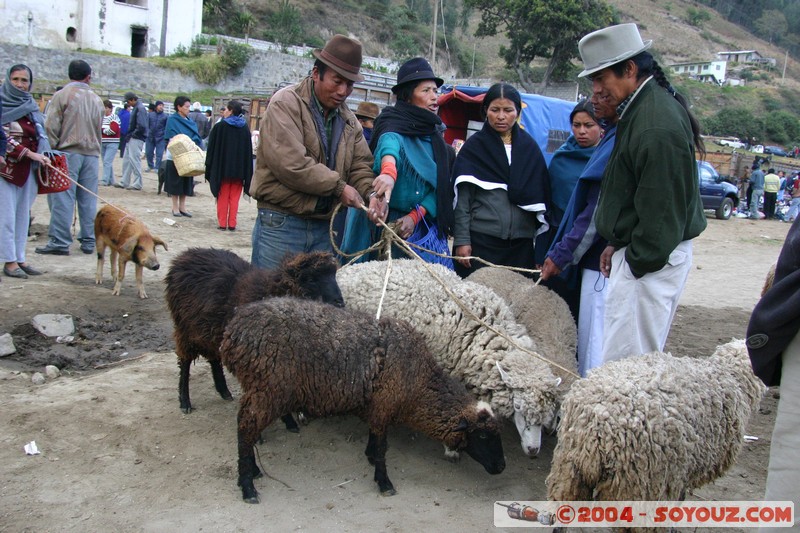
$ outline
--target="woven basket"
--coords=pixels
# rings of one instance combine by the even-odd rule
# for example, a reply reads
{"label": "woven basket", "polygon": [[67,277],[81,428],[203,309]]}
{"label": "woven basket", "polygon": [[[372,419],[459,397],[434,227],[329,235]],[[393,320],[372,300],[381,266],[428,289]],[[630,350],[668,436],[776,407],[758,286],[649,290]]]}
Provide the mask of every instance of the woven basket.
{"label": "woven basket", "polygon": [[187,135],[182,134],[178,134],[171,139],[167,147],[171,154],[179,176],[186,177],[191,177],[201,175],[205,173],[205,152],[200,149]]}

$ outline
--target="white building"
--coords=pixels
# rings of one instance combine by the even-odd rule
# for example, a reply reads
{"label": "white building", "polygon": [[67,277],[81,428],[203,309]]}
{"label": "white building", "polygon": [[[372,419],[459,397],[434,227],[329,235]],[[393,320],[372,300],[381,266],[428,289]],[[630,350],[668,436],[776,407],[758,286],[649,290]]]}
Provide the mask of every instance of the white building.
{"label": "white building", "polygon": [[688,62],[676,63],[669,66],[673,73],[701,81],[708,82],[712,82],[721,85],[726,82],[727,61],[697,61],[695,62]]}
{"label": "white building", "polygon": [[32,46],[40,48],[73,50],[86,49],[106,51],[138,57],[169,55],[178,45],[189,46],[193,37],[202,32],[202,0],[0,0],[0,42]]}
{"label": "white building", "polygon": [[717,53],[718,59],[734,62],[760,64],[768,64],[774,67],[777,63],[776,59],[764,57],[756,50],[740,50],[738,51],[722,51]]}

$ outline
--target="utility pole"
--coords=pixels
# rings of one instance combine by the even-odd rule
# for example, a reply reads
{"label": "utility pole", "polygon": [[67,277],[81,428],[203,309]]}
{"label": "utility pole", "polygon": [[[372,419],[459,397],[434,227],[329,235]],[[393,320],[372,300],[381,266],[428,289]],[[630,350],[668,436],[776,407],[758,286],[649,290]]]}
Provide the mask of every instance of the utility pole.
{"label": "utility pole", "polygon": [[782,85],[785,81],[785,77],[788,60],[788,48],[787,48],[785,53],[785,57],[781,82]]}
{"label": "utility pole", "polygon": [[433,0],[434,8],[433,23],[432,42],[432,56],[431,63],[435,69],[436,55],[436,43],[437,33],[438,11],[438,6],[439,8],[438,0]]}
{"label": "utility pole", "polygon": [[160,45],[159,56],[164,57],[166,56],[166,41],[168,20],[169,0],[163,0],[162,7],[162,24],[160,40]]}

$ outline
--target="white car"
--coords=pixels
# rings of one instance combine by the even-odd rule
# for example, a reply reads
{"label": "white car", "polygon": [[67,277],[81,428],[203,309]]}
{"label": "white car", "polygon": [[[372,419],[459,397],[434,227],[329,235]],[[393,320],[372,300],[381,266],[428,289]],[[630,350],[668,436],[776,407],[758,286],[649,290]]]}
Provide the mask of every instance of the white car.
{"label": "white car", "polygon": [[720,139],[718,142],[719,145],[731,147],[735,149],[741,149],[745,148],[746,144],[738,139],[734,137],[735,138],[730,138]]}

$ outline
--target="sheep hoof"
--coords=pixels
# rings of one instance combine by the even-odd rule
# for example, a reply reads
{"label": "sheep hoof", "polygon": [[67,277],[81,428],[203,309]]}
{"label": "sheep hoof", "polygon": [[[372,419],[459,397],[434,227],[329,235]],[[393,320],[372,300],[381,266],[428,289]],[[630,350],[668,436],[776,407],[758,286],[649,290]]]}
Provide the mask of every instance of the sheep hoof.
{"label": "sheep hoof", "polygon": [[394,488],[390,488],[388,489],[380,491],[380,495],[385,497],[392,496],[396,495],[397,493],[395,489]]}
{"label": "sheep hoof", "polygon": [[188,407],[181,407],[181,411],[185,414],[190,414],[193,410],[194,409],[190,406]]}
{"label": "sheep hoof", "polygon": [[226,400],[227,401],[232,401],[233,399],[233,397],[231,393],[230,392],[226,392],[221,394],[222,399]]}
{"label": "sheep hoof", "polygon": [[257,495],[249,497],[245,497],[243,498],[244,502],[251,504],[256,504],[260,503],[259,499]]}

